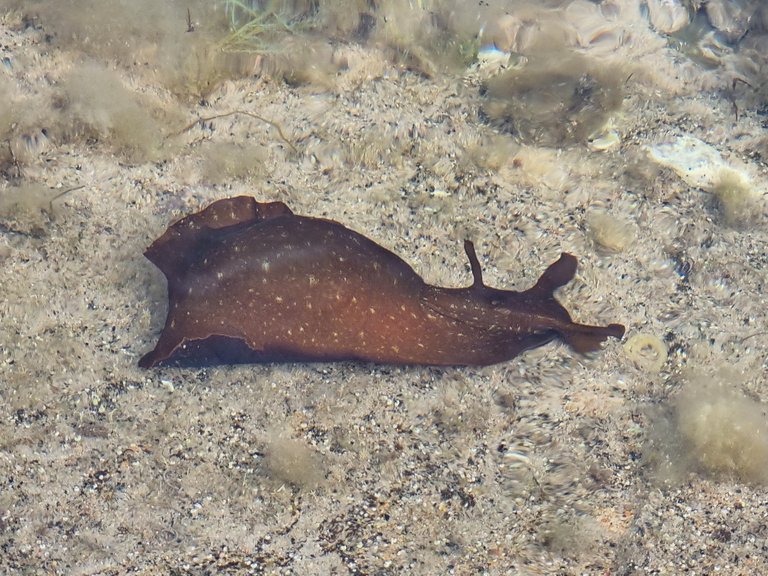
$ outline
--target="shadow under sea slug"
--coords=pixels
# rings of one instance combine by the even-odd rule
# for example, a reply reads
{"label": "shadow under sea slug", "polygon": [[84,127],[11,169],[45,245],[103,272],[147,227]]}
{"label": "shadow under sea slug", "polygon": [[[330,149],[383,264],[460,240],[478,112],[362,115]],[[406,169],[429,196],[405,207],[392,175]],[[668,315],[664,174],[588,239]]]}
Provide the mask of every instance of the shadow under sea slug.
{"label": "shadow under sea slug", "polygon": [[283,202],[259,203],[253,197],[242,196],[217,201],[198,213],[177,221],[144,254],[167,276],[169,304],[167,320],[156,348],[141,358],[139,365],[146,368],[162,365],[200,366],[220,363],[353,360],[392,364],[427,365],[488,365],[508,360],[523,352],[559,337],[580,354],[596,350],[607,337],[622,338],[625,328],[617,323],[602,327],[574,323],[552,292],[572,280],[577,266],[576,257],[565,253],[547,268],[534,287],[522,292],[495,289],[484,285],[480,265],[471,241],[464,241],[474,280],[467,288],[445,288],[428,285],[404,260],[367,238],[332,220],[295,215]]}

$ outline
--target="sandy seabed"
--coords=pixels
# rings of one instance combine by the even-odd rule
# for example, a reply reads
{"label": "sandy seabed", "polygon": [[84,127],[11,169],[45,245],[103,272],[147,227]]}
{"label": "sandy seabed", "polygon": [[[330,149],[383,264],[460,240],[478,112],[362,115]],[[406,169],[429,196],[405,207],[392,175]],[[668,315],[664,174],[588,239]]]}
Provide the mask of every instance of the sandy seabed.
{"label": "sandy seabed", "polygon": [[[761,85],[738,65],[743,53],[732,46],[706,67],[656,31],[634,2],[560,3],[580,54],[611,69],[622,94],[593,137],[582,139],[563,124],[588,122],[561,109],[541,124],[542,135],[574,141],[544,146],[533,124],[526,140],[504,114],[516,114],[518,93],[487,93],[479,66],[443,74],[424,51],[396,49],[375,35],[307,51],[326,64],[285,73],[298,64],[275,57],[244,58],[220,78],[198,61],[191,75],[144,46],[127,62],[118,34],[105,23],[105,36],[61,31],[65,18],[37,3],[0,2],[2,164],[0,223],[0,574],[165,574],[457,574],[707,574],[768,574],[768,469],[766,291],[768,268],[765,199],[768,153],[766,106]],[[461,241],[474,239],[488,286],[524,290],[563,250],[579,257],[578,275],[558,296],[578,322],[626,324],[627,336],[586,358],[555,342],[503,364],[481,368],[394,367],[354,363],[218,366],[201,369],[139,369],[137,359],[153,347],[166,315],[165,279],[141,254],[173,221],[218,199],[241,194],[285,202],[298,214],[333,218],[399,254],[431,284],[462,287],[471,281]],[[648,147],[680,141],[693,137],[718,150],[731,179],[701,184],[652,159]]]}

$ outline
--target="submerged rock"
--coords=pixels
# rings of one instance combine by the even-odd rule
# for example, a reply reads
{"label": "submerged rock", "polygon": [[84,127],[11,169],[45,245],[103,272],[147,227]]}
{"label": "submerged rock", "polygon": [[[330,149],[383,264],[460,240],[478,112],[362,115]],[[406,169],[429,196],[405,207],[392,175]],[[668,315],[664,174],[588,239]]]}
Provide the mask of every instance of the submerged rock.
{"label": "submerged rock", "polygon": [[712,26],[725,35],[730,42],[737,42],[747,33],[761,3],[759,0],[709,0],[706,5],[706,14]]}
{"label": "submerged rock", "polygon": [[570,143],[586,141],[604,128],[612,113],[620,108],[623,96],[621,84],[624,75],[608,66],[584,57],[564,51],[555,53],[545,53],[532,56],[523,67],[509,70],[487,81],[485,85],[487,100],[483,107],[483,112],[493,124],[517,137],[524,142],[538,145],[555,147]]}
{"label": "submerged rock", "polygon": [[651,24],[657,31],[668,34],[673,33],[688,25],[691,19],[688,9],[684,6],[680,0],[647,0],[648,13]]}

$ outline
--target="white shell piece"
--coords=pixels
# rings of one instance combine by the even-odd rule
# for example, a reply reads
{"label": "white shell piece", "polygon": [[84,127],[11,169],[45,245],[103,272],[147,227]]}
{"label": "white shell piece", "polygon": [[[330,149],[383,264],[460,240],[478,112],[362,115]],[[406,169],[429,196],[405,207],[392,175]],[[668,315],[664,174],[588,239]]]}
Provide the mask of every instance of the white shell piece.
{"label": "white shell piece", "polygon": [[621,142],[619,134],[614,130],[610,130],[603,133],[598,136],[591,139],[588,144],[591,149],[597,151],[605,151],[615,147]]}
{"label": "white shell piece", "polygon": [[477,57],[479,68],[487,68],[504,67],[509,64],[510,57],[510,53],[501,50],[492,46],[479,49]]}
{"label": "white shell piece", "polygon": [[692,186],[708,189],[713,187],[722,169],[728,167],[717,149],[703,141],[691,136],[685,135],[672,142],[647,147],[651,158],[658,163],[673,170],[687,183]]}

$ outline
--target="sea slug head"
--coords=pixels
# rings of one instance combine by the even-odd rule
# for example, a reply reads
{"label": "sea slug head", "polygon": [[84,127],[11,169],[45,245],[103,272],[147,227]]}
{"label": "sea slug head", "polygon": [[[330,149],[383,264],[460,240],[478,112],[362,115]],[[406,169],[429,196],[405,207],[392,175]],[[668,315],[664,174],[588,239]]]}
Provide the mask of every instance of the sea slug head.
{"label": "sea slug head", "polygon": [[211,234],[224,228],[255,224],[261,221],[293,213],[283,202],[258,203],[252,196],[240,196],[218,200],[199,212],[180,219],[176,222],[145,251],[145,256],[159,268],[169,279],[178,275],[187,266],[187,257],[193,257],[196,253],[196,247],[207,240]]}

